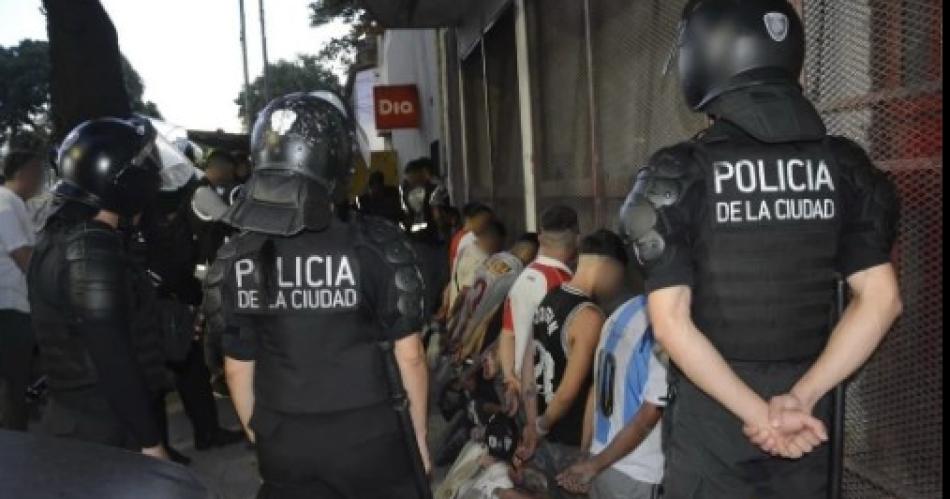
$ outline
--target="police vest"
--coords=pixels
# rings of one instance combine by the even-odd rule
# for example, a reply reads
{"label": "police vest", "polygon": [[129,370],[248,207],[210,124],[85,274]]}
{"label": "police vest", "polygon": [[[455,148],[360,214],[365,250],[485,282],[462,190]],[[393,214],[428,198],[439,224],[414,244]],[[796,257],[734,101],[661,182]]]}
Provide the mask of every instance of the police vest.
{"label": "police vest", "polygon": [[835,261],[841,223],[840,172],[826,141],[765,144],[722,121],[694,143],[704,178],[704,195],[700,196],[699,217],[692,225],[695,280],[693,302],[693,320],[727,359],[756,361],[812,359],[823,349],[828,337],[834,305]]}
{"label": "police vest", "polygon": [[[85,241],[88,228],[85,223],[73,223],[53,219],[41,234],[31,262],[29,277],[29,290],[35,336],[40,348],[42,362],[51,388],[55,390],[69,390],[93,386],[98,380],[98,374],[81,334],[82,320],[70,304],[68,293],[76,291],[67,288],[67,273],[70,259],[80,261],[84,258],[82,250],[93,250],[94,242]],[[133,265],[124,254],[115,254],[113,264],[126,266],[122,281],[107,284],[119,286],[128,298],[128,309],[114,311],[129,319],[129,338],[137,363],[141,369],[148,387],[156,395],[171,386],[166,368],[160,326],[155,322],[154,294],[149,285],[147,276]]]}
{"label": "police vest", "polygon": [[370,406],[387,401],[389,394],[379,342],[384,332],[378,318],[380,313],[366,297],[369,290],[383,294],[396,292],[392,280],[377,270],[382,260],[371,252],[357,222],[346,224],[334,220],[325,231],[305,232],[289,237],[244,233],[223,248],[219,258],[224,260],[228,270],[221,293],[226,315],[242,328],[251,330],[256,342],[255,377],[256,403],[275,411],[290,414],[328,413]]}
{"label": "police vest", "polygon": [[[535,348],[535,373],[539,414],[543,414],[562,381],[568,363],[568,339],[566,326],[578,310],[585,306],[593,306],[592,300],[581,292],[567,285],[563,285],[549,292],[539,306],[535,315],[533,328]],[[550,441],[576,446],[581,443],[586,401],[586,396],[578,396],[562,419],[551,428],[547,437]]]}

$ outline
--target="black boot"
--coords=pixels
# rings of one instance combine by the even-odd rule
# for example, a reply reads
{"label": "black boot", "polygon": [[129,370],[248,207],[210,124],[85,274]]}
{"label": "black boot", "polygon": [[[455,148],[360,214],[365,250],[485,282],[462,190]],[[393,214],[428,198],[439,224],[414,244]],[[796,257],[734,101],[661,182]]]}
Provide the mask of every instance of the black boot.
{"label": "black boot", "polygon": [[170,460],[181,465],[188,466],[192,463],[192,459],[182,454],[171,446],[166,446],[166,451],[168,455]]}

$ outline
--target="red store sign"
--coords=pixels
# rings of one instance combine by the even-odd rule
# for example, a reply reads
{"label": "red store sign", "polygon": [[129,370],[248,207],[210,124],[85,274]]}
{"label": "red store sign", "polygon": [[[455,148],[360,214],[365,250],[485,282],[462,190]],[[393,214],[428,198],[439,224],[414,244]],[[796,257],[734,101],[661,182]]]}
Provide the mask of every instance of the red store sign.
{"label": "red store sign", "polygon": [[418,128],[420,124],[420,102],[418,90],[416,85],[381,85],[374,87],[374,103],[376,126],[377,130],[386,130],[412,128]]}

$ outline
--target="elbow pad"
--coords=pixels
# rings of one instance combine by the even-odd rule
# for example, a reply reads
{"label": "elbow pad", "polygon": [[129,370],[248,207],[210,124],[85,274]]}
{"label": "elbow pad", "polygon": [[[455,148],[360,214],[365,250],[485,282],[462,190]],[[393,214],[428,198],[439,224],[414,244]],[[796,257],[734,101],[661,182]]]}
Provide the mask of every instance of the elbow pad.
{"label": "elbow pad", "polygon": [[209,269],[204,282],[203,290],[202,311],[205,316],[207,333],[209,338],[219,341],[227,326],[226,322],[222,287],[229,269],[237,253],[234,240],[222,245],[216,259]]}
{"label": "elbow pad", "polygon": [[687,143],[656,152],[647,165],[640,170],[632,190],[621,208],[619,232],[628,242],[641,265],[647,267],[667,261],[676,260],[677,244],[689,241],[689,223],[690,219],[687,199],[696,186],[701,185],[701,177],[694,159],[692,149]]}
{"label": "elbow pad", "polygon": [[362,235],[357,240],[362,248],[375,255],[390,269],[394,281],[389,291],[396,294],[376,305],[381,308],[375,311],[382,327],[388,331],[411,332],[420,331],[425,321],[425,288],[417,256],[405,235],[396,225],[383,219],[372,217],[362,217],[357,224],[362,230]]}
{"label": "elbow pad", "polygon": [[831,140],[831,146],[841,169],[842,187],[847,213],[843,236],[859,244],[889,253],[897,238],[900,215],[900,203],[894,183],[887,173],[875,167],[865,151],[858,145],[850,140],[834,136]]}
{"label": "elbow pad", "polygon": [[72,314],[78,322],[97,323],[123,321],[127,319],[128,299],[131,288],[127,278],[127,257],[124,253],[121,240],[116,233],[106,228],[90,224],[84,224],[67,239],[66,256],[68,267],[68,297]]}

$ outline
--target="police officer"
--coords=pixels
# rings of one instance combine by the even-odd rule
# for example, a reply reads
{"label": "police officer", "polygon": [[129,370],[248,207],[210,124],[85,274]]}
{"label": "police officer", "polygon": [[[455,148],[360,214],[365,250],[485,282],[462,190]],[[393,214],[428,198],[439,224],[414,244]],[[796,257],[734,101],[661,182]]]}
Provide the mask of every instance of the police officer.
{"label": "police officer", "polygon": [[210,196],[217,197],[224,204],[231,205],[240,194],[243,188],[236,181],[235,175],[236,165],[232,156],[224,151],[215,150],[209,153],[205,163],[205,175],[198,183],[197,187],[193,192],[192,211],[190,220],[195,237],[195,249],[197,262],[201,265],[207,265],[214,261],[217,252],[227,238],[234,231],[231,227],[214,219],[213,215],[204,212],[196,206],[197,200],[203,196]]}
{"label": "police officer", "polygon": [[160,332],[154,326],[152,288],[142,269],[134,264],[127,249],[130,242],[130,226],[156,194],[161,183],[160,164],[154,144],[155,132],[147,120],[106,118],[85,122],[69,134],[60,148],[58,163],[63,177],[54,189],[58,207],[44,224],[29,270],[29,292],[34,327],[49,385],[51,402],[44,416],[43,427],[49,434],[137,450],[158,457],[167,457],[161,441],[154,402],[167,386]]}
{"label": "police officer", "polygon": [[[208,276],[205,305],[211,324],[224,325],[225,371],[238,414],[256,444],[263,483],[260,498],[417,498],[429,492],[422,463],[429,463],[425,443],[427,372],[419,332],[423,321],[424,290],[413,250],[398,227],[387,221],[355,214],[346,222],[333,213],[334,202],[345,189],[352,162],[354,142],[352,122],[339,98],[329,93],[295,94],[275,99],[261,113],[250,138],[256,166],[243,197],[223,216],[226,222],[243,230],[223,247]],[[408,412],[403,396],[403,384],[408,395]]]}
{"label": "police officer", "polygon": [[[827,491],[828,451],[826,429],[831,413],[826,394],[864,364],[901,311],[897,280],[889,256],[895,239],[898,211],[894,186],[858,145],[844,138],[829,136],[814,106],[804,98],[798,82],[804,58],[804,28],[794,9],[783,0],[693,0],[684,9],[677,52],[681,84],[688,106],[711,117],[712,125],[692,140],[658,151],[640,173],[620,217],[645,271],[650,315],[657,338],[672,358],[673,401],[665,415],[667,466],[665,492],[670,498],[777,497],[822,497]],[[832,326],[835,275],[846,277],[853,298],[838,325]]]}
{"label": "police officer", "polygon": [[[201,283],[195,276],[196,245],[188,220],[191,209],[191,197],[197,182],[195,178],[186,176],[195,169],[188,163],[180,163],[176,168],[183,172],[175,183],[166,181],[155,202],[143,213],[138,248],[139,258],[147,269],[154,282],[158,308],[162,323],[167,366],[174,376],[175,388],[179,395],[186,414],[193,427],[195,449],[200,451],[244,441],[244,431],[223,429],[219,424],[217,408],[212,390],[204,345],[196,333],[195,314],[203,296]],[[167,422],[163,394],[157,408],[167,451],[174,462],[187,465],[191,460],[169,445]],[[168,180],[171,172],[166,168],[164,177]]]}

